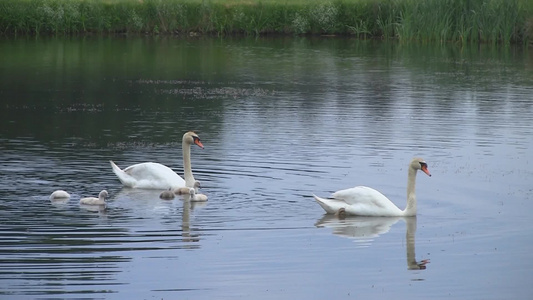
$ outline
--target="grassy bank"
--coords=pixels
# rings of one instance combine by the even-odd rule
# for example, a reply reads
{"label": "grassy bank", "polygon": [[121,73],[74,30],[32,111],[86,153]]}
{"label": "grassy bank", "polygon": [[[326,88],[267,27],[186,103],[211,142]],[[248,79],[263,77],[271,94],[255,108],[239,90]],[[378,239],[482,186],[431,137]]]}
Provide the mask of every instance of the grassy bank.
{"label": "grassy bank", "polygon": [[219,35],[240,34],[254,35],[271,34],[324,34],[353,35],[363,38],[393,38],[402,41],[412,40],[434,42],[454,42],[473,43],[482,42],[507,44],[515,42],[524,43],[533,40],[533,0],[333,0],[329,1],[309,0],[153,0],[1,0],[0,5],[0,34],[52,34],[56,35],[96,33],[173,34],[215,34]]}

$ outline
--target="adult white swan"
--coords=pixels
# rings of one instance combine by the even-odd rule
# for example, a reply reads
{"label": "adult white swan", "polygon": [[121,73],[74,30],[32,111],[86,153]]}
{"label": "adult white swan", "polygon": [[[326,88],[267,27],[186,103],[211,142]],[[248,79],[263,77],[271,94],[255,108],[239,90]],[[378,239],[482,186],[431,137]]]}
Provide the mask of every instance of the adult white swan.
{"label": "adult white swan", "polygon": [[168,167],[158,163],[149,162],[132,165],[122,170],[112,161],[110,162],[114,172],[125,187],[149,189],[160,189],[165,190],[172,189],[172,190],[183,187],[193,188],[195,180],[192,173],[190,155],[191,144],[195,144],[204,149],[199,137],[195,132],[190,131],[183,134],[182,145],[184,173],[185,180]]}
{"label": "adult white swan", "polygon": [[371,216],[388,217],[411,216],[415,216],[417,208],[416,204],[415,185],[417,171],[421,170],[429,176],[431,176],[426,163],[422,158],[413,158],[409,165],[408,170],[407,203],[405,210],[400,209],[386,197],[377,190],[363,186],[359,186],[352,188],[338,191],[332,194],[332,199],[324,199],[313,195],[315,199],[327,213],[344,213],[348,215]]}

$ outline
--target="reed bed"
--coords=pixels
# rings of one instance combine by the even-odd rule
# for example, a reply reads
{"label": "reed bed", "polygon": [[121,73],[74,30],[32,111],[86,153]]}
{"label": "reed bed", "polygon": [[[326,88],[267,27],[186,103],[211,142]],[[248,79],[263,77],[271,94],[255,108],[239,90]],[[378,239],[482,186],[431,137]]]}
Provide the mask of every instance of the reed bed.
{"label": "reed bed", "polygon": [[45,34],[62,35],[96,33],[167,34],[183,34],[192,35],[205,34],[226,35],[241,34],[250,35],[283,34],[303,35],[308,34],[349,35],[365,38],[397,39],[401,41],[409,41],[479,43],[527,43],[533,39],[533,1],[527,0],[310,0],[226,0],[12,0],[1,0],[0,5],[0,34]]}

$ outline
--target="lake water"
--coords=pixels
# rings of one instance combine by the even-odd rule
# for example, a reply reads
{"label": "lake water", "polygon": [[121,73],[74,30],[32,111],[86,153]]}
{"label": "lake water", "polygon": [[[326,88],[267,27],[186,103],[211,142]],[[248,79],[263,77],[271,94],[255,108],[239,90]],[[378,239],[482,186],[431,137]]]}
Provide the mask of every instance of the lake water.
{"label": "lake water", "polygon": [[[32,38],[0,39],[0,298],[5,299],[459,299],[532,299],[533,267],[533,56],[528,49],[512,48],[407,45],[336,38],[192,39],[136,37]],[[359,185],[375,187],[404,209],[407,165],[414,155],[425,158],[433,177],[419,174],[417,182],[418,214],[417,218],[339,218],[327,215],[312,197],[313,192],[324,197],[337,190]],[[107,161],[112,160],[122,167],[145,161],[164,163],[182,175],[181,136],[188,130],[197,130],[206,149],[192,148],[193,171],[209,201],[195,204],[180,196],[170,201],[158,199],[160,191],[123,189]],[[105,211],[79,206],[79,197],[96,196],[104,187],[111,194]],[[51,203],[48,198],[55,189],[65,189],[73,195],[67,203]]]}

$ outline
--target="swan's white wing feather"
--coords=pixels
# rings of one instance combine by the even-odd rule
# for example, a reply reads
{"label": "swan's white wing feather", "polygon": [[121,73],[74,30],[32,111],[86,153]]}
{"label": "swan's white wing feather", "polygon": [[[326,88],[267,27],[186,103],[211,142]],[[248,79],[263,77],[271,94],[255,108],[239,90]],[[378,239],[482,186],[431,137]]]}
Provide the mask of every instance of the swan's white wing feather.
{"label": "swan's white wing feather", "polygon": [[336,213],[341,208],[345,209],[346,214],[350,215],[371,216],[400,216],[404,213],[386,197],[377,190],[363,186],[359,186],[352,188],[338,191],[332,194],[332,199],[325,199],[314,196],[317,201],[324,209],[328,213]]}
{"label": "swan's white wing feather", "polygon": [[343,201],[350,205],[359,204],[365,204],[372,205],[378,207],[384,208],[389,207],[392,203],[388,198],[378,191],[372,188],[364,186],[357,186],[355,187],[338,191],[332,194],[332,198]]}
{"label": "swan's white wing feather", "polygon": [[111,163],[113,170],[123,184],[128,187],[152,189],[175,189],[181,187],[185,187],[185,181],[177,174],[173,170],[166,166],[158,163],[149,162],[145,163],[141,163],[130,166],[123,170],[120,170],[112,161]]}

